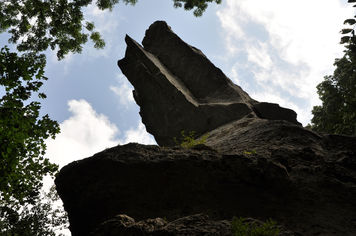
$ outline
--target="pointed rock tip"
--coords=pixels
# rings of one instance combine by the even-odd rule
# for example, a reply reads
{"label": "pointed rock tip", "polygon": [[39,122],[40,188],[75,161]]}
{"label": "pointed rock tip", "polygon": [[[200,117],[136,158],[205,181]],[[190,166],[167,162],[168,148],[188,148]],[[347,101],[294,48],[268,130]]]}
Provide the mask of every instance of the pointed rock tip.
{"label": "pointed rock tip", "polygon": [[136,41],[128,35],[126,33],[125,40],[125,41],[128,47],[135,45],[142,47],[141,46],[137,41]]}
{"label": "pointed rock tip", "polygon": [[156,22],[152,23],[146,31],[146,35],[145,33],[146,36],[148,32],[153,31],[157,31],[155,30],[159,29],[159,31],[165,30],[172,31],[170,26],[166,23],[168,22],[162,21],[154,21]]}
{"label": "pointed rock tip", "polygon": [[133,41],[133,40],[127,33],[125,36],[125,42],[129,41]]}
{"label": "pointed rock tip", "polygon": [[156,25],[160,25],[165,26],[170,28],[167,23],[167,22],[162,20],[159,20],[155,21],[155,22],[151,24],[151,26]]}

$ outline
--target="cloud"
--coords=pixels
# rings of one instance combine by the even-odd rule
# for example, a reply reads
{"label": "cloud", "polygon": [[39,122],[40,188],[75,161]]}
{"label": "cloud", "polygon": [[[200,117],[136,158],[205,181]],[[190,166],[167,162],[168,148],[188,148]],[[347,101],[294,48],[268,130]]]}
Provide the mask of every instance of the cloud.
{"label": "cloud", "polygon": [[[107,117],[102,114],[98,114],[86,100],[71,100],[68,102],[69,110],[72,114],[68,119],[60,123],[61,133],[57,135],[56,139],[50,139],[46,140],[47,150],[45,157],[49,158],[52,162],[57,164],[61,167],[76,160],[88,157],[106,148],[118,145],[120,141],[115,138],[119,133],[119,131],[116,126],[109,121]],[[44,178],[44,190],[48,191],[50,187],[54,184],[53,180],[48,176]],[[69,229],[65,229],[55,233],[61,233],[67,236],[71,235]],[[62,205],[61,201],[59,201],[54,203],[54,208]]]}
{"label": "cloud", "polygon": [[111,86],[109,87],[111,91],[115,93],[119,98],[119,103],[125,107],[126,108],[130,107],[129,106],[134,104],[134,100],[133,96],[132,91],[134,88],[133,87],[124,76],[123,74],[119,74],[117,77],[118,86]]}
{"label": "cloud", "polygon": [[102,114],[98,114],[88,102],[84,100],[71,100],[68,102],[69,110],[72,114],[68,119],[60,123],[61,133],[57,135],[56,139],[49,139],[46,141],[47,147],[46,157],[61,167],[73,161],[91,156],[96,153],[108,148],[121,144],[125,144],[131,142],[135,142],[143,144],[156,144],[154,138],[149,134],[147,132],[144,125],[140,122],[136,128],[132,128],[124,132],[122,140],[117,138],[120,133],[115,124],[111,123],[107,117]]}
{"label": "cloud", "polygon": [[91,43],[85,46],[85,49],[89,55],[91,59],[104,56],[104,57],[108,57],[115,49],[115,45],[114,41],[119,33],[118,29],[121,18],[117,16],[117,12],[111,11],[107,9],[105,10],[100,10],[94,2],[83,11],[85,20],[90,22],[94,22],[95,26],[94,31],[98,31],[100,33],[106,44],[104,49],[95,49]]}
{"label": "cloud", "polygon": [[144,125],[140,122],[137,127],[138,128],[132,129],[130,129],[125,132],[125,136],[123,141],[121,142],[123,143],[127,143],[134,142],[144,144],[153,144],[155,145],[156,143],[153,137],[153,136],[148,133],[147,132]]}
{"label": "cloud", "polygon": [[[50,139],[46,140],[47,150],[45,157],[50,159],[50,161],[57,164],[61,167],[76,160],[88,157],[107,148],[131,142],[135,142],[143,144],[156,144],[153,137],[146,132],[145,126],[140,122],[136,128],[129,129],[124,133],[122,141],[116,138],[120,133],[117,127],[103,114],[98,114],[88,102],[82,99],[80,100],[71,100],[68,102],[69,110],[72,114],[68,119],[60,123],[61,133],[57,135],[56,139]],[[53,179],[46,175],[43,182],[44,184],[44,191],[48,191],[50,187],[54,184]],[[56,232],[67,236],[71,235],[69,229]],[[62,205],[61,201],[58,201],[53,205],[57,207]]]}
{"label": "cloud", "polygon": [[316,0],[312,1],[306,0],[295,1],[277,0],[266,1],[262,0],[226,0],[223,8],[216,13],[223,28],[222,32],[228,54],[231,60],[236,60],[230,72],[234,81],[239,82],[242,87],[249,89],[250,94],[258,95],[258,99],[265,101],[274,97],[274,101],[286,101],[290,108],[294,107],[304,124],[308,123],[311,117],[310,112],[312,106],[319,103],[315,88],[317,84],[321,82],[324,76],[332,73],[334,59],[341,56],[343,48],[339,45],[340,37],[339,32],[345,19],[352,16],[353,10],[351,6],[342,5],[339,0]]}
{"label": "cloud", "polygon": [[71,100],[68,102],[69,110],[72,114],[72,116],[60,124],[61,133],[57,135],[56,139],[51,139],[47,140],[47,150],[46,157],[50,158],[51,161],[60,165],[61,167],[75,160],[81,159],[92,155],[106,148],[118,145],[119,141],[115,138],[119,133],[119,131],[115,125],[110,122],[106,116],[97,113],[87,101],[83,100]]}
{"label": "cloud", "polygon": [[248,45],[247,47],[248,61],[254,63],[260,67],[264,68],[262,69],[267,69],[271,67],[272,65],[272,61],[269,55],[268,48],[267,44],[265,43],[258,42],[258,45],[256,46]]}

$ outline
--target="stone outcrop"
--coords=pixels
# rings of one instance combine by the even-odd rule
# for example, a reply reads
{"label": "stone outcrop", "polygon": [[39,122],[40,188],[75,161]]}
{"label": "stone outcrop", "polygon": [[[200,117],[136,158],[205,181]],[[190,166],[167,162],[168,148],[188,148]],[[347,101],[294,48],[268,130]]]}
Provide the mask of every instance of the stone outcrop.
{"label": "stone outcrop", "polygon": [[207,215],[199,214],[185,217],[169,222],[161,218],[150,219],[137,222],[131,217],[124,215],[119,215],[103,223],[93,232],[92,236],[126,236],[130,235],[137,236],[141,235],[144,236],[159,236],[190,235],[222,236],[231,236],[231,222],[226,220],[218,221],[210,220]]}
{"label": "stone outcrop", "polygon": [[[272,218],[289,229],[302,235],[312,235],[316,233],[323,235],[354,235],[356,231],[356,206],[354,202],[356,194],[356,138],[339,136],[320,136],[312,132],[286,122],[281,124],[273,124],[277,130],[274,134],[279,138],[279,148],[268,152],[250,148],[240,153],[222,153],[201,145],[190,150],[177,147],[164,147],[129,144],[108,149],[89,158],[71,163],[62,169],[56,179],[57,190],[63,201],[69,217],[73,236],[85,236],[101,223],[114,217],[119,214],[125,214],[137,220],[142,220],[159,217],[171,220],[199,213],[209,214],[214,220],[230,220],[234,216],[252,217],[264,220]],[[293,136],[289,138],[283,137],[284,130],[294,130],[286,135],[296,133],[295,140],[305,139],[312,145],[292,145]],[[269,125],[259,127],[258,132],[270,133]],[[221,142],[221,150],[230,149],[231,142]],[[277,123],[282,121],[268,121]],[[245,132],[254,132],[253,129]]]}
{"label": "stone outcrop", "polygon": [[[232,232],[231,221],[223,220],[218,221],[209,219],[209,216],[202,214],[197,214],[195,215],[185,217],[169,222],[161,218],[150,219],[137,222],[132,218],[126,215],[118,215],[113,218],[102,223],[90,236],[178,236],[196,236],[200,235],[209,236],[233,236]],[[276,226],[279,231],[279,236],[295,236],[293,232],[289,231],[282,226]],[[250,218],[246,218],[244,224],[261,226],[264,222]]]}
{"label": "stone outcrop", "polygon": [[[251,218],[258,222],[271,218],[277,222],[283,235],[336,235],[351,236],[356,235],[356,137],[319,134],[304,128],[297,122],[295,112],[277,105],[253,100],[241,88],[234,84],[197,49],[185,43],[163,22],[156,22],[147,31],[142,47],[130,37],[126,37],[127,49],[125,58],[119,61],[119,66],[135,88],[134,96],[141,109],[140,113],[148,131],[152,133],[161,146],[133,144],[112,147],[83,160],[73,162],[61,169],[55,181],[58,192],[68,213],[72,236],[171,235],[231,235],[231,220],[234,216]],[[207,136],[205,143],[186,149],[172,145],[173,138],[179,136],[181,130],[198,132]]]}
{"label": "stone outcrop", "polygon": [[182,130],[195,132],[198,136],[229,122],[237,120],[247,116],[276,120],[285,120],[297,124],[296,113],[290,109],[282,108],[278,105],[264,102],[260,103],[254,100],[238,86],[225,76],[223,72],[212,64],[200,50],[187,44],[176,35],[164,21],[157,21],[150,26],[142,43],[143,47],[130,37],[126,36],[127,49],[124,58],[118,61],[119,67],[135,88],[133,92],[136,103],[140,106],[140,114],[148,132],[152,134],[159,145],[169,146],[174,145],[174,137],[179,137]]}

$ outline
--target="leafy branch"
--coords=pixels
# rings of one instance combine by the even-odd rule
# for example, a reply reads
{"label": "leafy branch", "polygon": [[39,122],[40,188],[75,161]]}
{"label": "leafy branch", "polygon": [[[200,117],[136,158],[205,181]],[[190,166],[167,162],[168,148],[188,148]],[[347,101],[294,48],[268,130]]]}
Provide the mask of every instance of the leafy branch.
{"label": "leafy branch", "polygon": [[[67,53],[80,53],[85,43],[90,39],[94,44],[94,48],[103,48],[105,43],[99,32],[95,31],[95,27],[93,23],[85,21],[83,12],[83,8],[91,4],[94,0],[78,0],[74,1],[68,0],[2,0],[0,7],[0,32],[8,32],[11,36],[8,42],[16,44],[19,51],[26,51],[38,53],[46,50],[50,48],[53,50],[57,49],[57,56],[60,61]],[[184,6],[185,10],[195,9],[193,14],[200,17],[207,7],[209,2],[221,3],[221,0],[174,0],[174,7],[180,7]],[[107,9],[112,10],[115,4],[119,3],[119,0],[96,0],[97,7],[101,10]],[[138,0],[122,0],[126,4],[135,5]]]}

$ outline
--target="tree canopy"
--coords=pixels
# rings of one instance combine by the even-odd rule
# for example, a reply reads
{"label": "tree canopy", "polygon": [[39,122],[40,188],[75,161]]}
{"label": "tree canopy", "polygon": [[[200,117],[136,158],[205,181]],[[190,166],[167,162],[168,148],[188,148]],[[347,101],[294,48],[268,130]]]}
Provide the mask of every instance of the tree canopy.
{"label": "tree canopy", "polygon": [[317,86],[319,96],[322,101],[322,106],[315,106],[312,111],[313,116],[312,121],[312,128],[317,131],[335,134],[356,135],[356,60],[355,55],[349,49],[347,52],[342,58],[336,60],[335,63],[336,68],[333,75],[325,76],[324,81]]}
{"label": "tree canopy", "polygon": [[221,0],[174,0],[174,6],[176,7],[180,7],[184,6],[185,11],[186,10],[190,10],[194,9],[193,13],[194,13],[195,16],[201,16],[208,6],[208,3],[213,2],[219,4],[223,1]]}
{"label": "tree canopy", "polygon": [[[57,51],[57,55],[58,59],[63,59],[68,52],[79,53],[82,51],[82,45],[86,43],[89,38],[93,41],[95,48],[102,48],[106,45],[99,32],[95,31],[95,23],[84,20],[83,8],[91,4],[94,0],[77,0],[73,1],[69,0],[3,0],[0,6],[0,32],[7,31],[11,36],[8,42],[16,44],[19,51],[43,52],[49,48]],[[201,16],[206,9],[209,2],[221,3],[221,0],[174,0],[174,7],[180,7],[184,6],[184,9],[189,10],[194,9],[194,16]],[[112,10],[115,4],[119,3],[119,0],[97,0],[95,2],[99,9],[103,10],[107,9]],[[134,5],[139,0],[123,0],[124,3]]]}
{"label": "tree canopy", "polygon": [[[311,128],[316,131],[335,134],[356,135],[356,41],[355,30],[356,18],[345,20],[344,24],[354,27],[350,28],[342,29],[341,33],[344,35],[341,39],[341,44],[345,45],[344,57],[336,59],[334,64],[336,68],[333,75],[325,76],[323,81],[317,87],[318,94],[322,102],[322,106],[314,106],[312,111],[313,117],[311,121]],[[356,0],[349,0],[348,3],[354,3]]]}
{"label": "tree canopy", "polygon": [[0,52],[0,85],[5,87],[5,95],[0,98],[0,151],[1,155],[0,162],[0,201],[10,201],[15,200],[21,203],[28,202],[32,202],[34,197],[38,194],[42,184],[42,177],[47,174],[52,174],[56,171],[57,166],[49,162],[49,160],[43,157],[45,152],[45,140],[50,137],[54,137],[59,131],[59,127],[58,123],[52,120],[46,115],[41,118],[39,117],[40,103],[33,98],[33,93],[38,93],[38,98],[45,98],[45,94],[37,92],[43,83],[43,81],[47,79],[44,74],[45,59],[43,55],[36,55],[31,53],[20,56],[15,53],[11,53],[7,47],[3,47]]}
{"label": "tree canopy", "polygon": [[37,198],[34,204],[24,204],[20,210],[16,210],[10,205],[0,205],[0,236],[54,236],[65,236],[58,232],[68,227],[67,216],[63,209],[58,204],[56,207],[55,203],[59,198],[53,185],[52,188],[47,192],[42,192]]}

